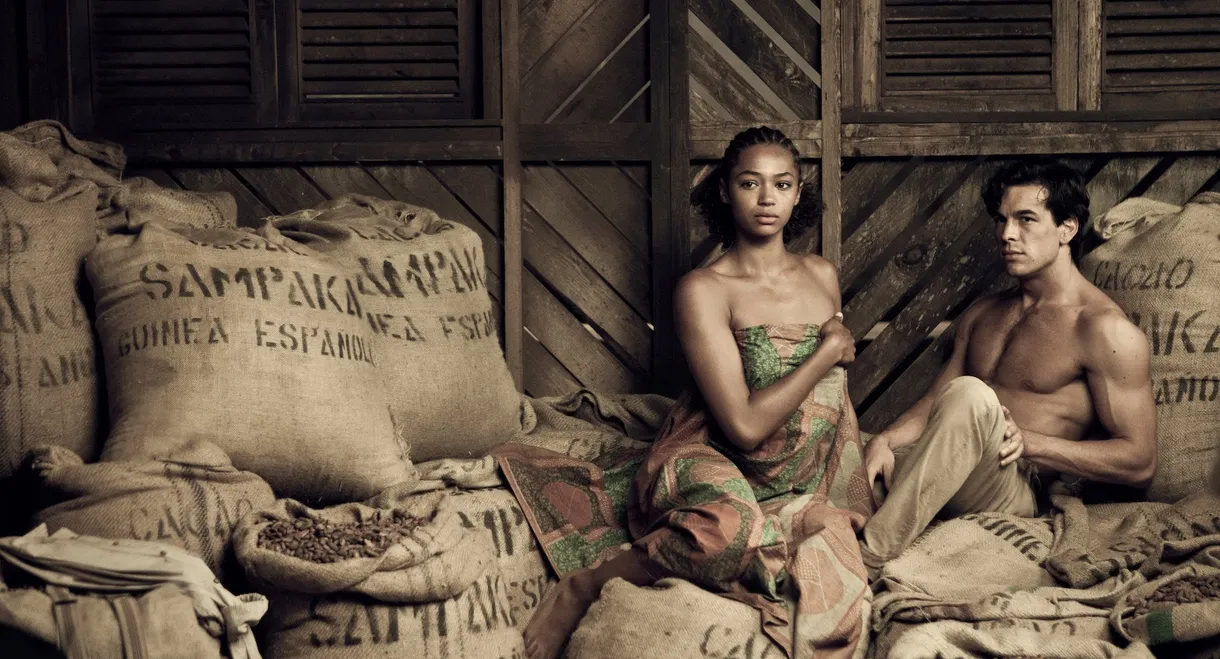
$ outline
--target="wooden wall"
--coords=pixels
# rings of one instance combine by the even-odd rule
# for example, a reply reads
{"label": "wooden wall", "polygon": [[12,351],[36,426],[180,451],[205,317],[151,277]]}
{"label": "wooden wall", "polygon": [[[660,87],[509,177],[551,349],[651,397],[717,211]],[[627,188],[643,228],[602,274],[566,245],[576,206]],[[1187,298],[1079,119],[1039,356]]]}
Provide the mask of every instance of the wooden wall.
{"label": "wooden wall", "polygon": [[[131,175],[146,175],[168,186],[231,191],[245,225],[352,191],[424,204],[473,228],[483,239],[493,291],[502,315],[507,358],[527,393],[552,396],[582,386],[609,392],[673,391],[681,361],[672,333],[669,297],[678,275],[716,255],[701,220],[690,213],[687,194],[739,129],[761,123],[775,125],[795,139],[805,158],[805,177],[823,194],[823,221],[795,241],[793,249],[822,253],[840,266],[848,323],[861,342],[850,382],[865,428],[875,430],[893,418],[929,381],[945,351],[950,324],[978,295],[1003,285],[978,191],[989,172],[1015,156],[1032,153],[1059,154],[1087,173],[1096,211],[1139,193],[1179,203],[1201,188],[1216,189],[1220,167],[1220,92],[1220,3],[1213,0],[978,0],[503,0],[485,36],[483,102],[477,118],[437,122],[385,121],[280,125],[259,129],[150,131],[123,138],[133,160]],[[57,15],[66,19],[75,0],[55,0],[44,15],[5,5],[23,21],[32,64],[28,78],[0,62],[0,86],[25,88],[36,73],[46,79],[3,122],[54,116],[73,124],[75,102],[60,93],[83,75],[62,52],[45,50]]]}

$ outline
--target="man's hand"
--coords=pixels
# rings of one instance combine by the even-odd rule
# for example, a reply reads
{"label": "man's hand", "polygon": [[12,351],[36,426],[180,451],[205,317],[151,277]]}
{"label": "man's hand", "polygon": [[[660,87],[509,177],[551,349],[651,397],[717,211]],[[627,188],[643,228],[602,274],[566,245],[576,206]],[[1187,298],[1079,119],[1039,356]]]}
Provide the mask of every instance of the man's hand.
{"label": "man's hand", "polygon": [[1012,418],[1010,411],[1007,407],[1002,406],[1006,426],[1004,440],[999,451],[1000,466],[1004,467],[1014,462],[1023,455],[1025,439],[1021,429]]}
{"label": "man's hand", "polygon": [[870,486],[874,483],[879,474],[882,478],[887,490],[890,488],[890,483],[895,464],[895,456],[889,444],[888,438],[883,434],[874,437],[867,445],[865,459],[866,479]]}
{"label": "man's hand", "polygon": [[820,337],[821,345],[837,354],[836,361],[838,365],[845,366],[853,362],[855,358],[855,343],[850,331],[842,322],[842,314],[841,311],[821,325]]}

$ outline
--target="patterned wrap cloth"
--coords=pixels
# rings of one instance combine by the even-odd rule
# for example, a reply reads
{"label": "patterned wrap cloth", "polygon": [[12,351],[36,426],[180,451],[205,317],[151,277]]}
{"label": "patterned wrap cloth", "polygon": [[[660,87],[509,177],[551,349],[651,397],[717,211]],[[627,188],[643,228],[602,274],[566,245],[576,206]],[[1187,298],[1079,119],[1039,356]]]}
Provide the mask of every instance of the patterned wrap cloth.
{"label": "patterned wrap cloth", "polygon": [[[536,447],[508,443],[496,450],[497,458],[551,564],[560,575],[609,560],[633,542],[653,574],[678,577],[759,609],[765,633],[791,656],[855,656],[866,646],[870,593],[855,534],[876,508],[864,476],[859,431],[847,394],[846,371],[836,366],[819,382],[801,405],[773,435],[747,454],[731,444],[721,432],[694,387],[677,400],[651,449],[609,450],[591,463]],[[750,391],[766,388],[792,371],[817,350],[819,326],[806,324],[752,326],[734,332]]]}

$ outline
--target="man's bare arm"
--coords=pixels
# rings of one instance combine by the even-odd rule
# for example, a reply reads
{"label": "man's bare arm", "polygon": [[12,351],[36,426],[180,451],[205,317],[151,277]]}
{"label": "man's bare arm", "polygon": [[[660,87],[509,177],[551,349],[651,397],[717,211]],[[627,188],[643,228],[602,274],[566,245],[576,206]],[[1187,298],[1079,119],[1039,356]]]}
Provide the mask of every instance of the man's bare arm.
{"label": "man's bare arm", "polygon": [[985,300],[970,307],[959,320],[955,332],[953,350],[949,359],[927,392],[913,405],[878,436],[886,440],[892,450],[914,442],[921,436],[926,426],[933,403],[937,396],[950,381],[965,374],[965,363],[971,328],[975,320],[989,302]]}
{"label": "man's bare arm", "polygon": [[1092,395],[1098,421],[1108,434],[1108,439],[1073,441],[1022,430],[1025,446],[1025,457],[1036,464],[1091,480],[1145,488],[1151,481],[1157,468],[1156,417],[1149,373],[1149,349],[1147,340],[1140,330],[1117,311],[1110,311],[1083,321],[1080,334],[1088,383]]}

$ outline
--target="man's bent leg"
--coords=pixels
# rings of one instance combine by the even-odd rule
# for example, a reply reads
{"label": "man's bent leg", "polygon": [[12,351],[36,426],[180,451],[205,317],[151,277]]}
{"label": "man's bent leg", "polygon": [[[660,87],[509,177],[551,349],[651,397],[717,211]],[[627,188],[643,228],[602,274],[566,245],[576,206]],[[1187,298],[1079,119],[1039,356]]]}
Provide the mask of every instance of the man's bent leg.
{"label": "man's bent leg", "polygon": [[1033,515],[1036,511],[1034,492],[1015,464],[999,467],[999,448],[1004,439],[1005,423],[1002,410],[993,390],[978,378],[960,377],[951,381],[934,402],[925,431],[907,454],[899,459],[891,481],[893,486],[881,507],[865,525],[861,550],[867,567],[876,569],[897,556],[915,540],[942,509],[955,514],[983,511],[1007,512],[1022,515]]}

